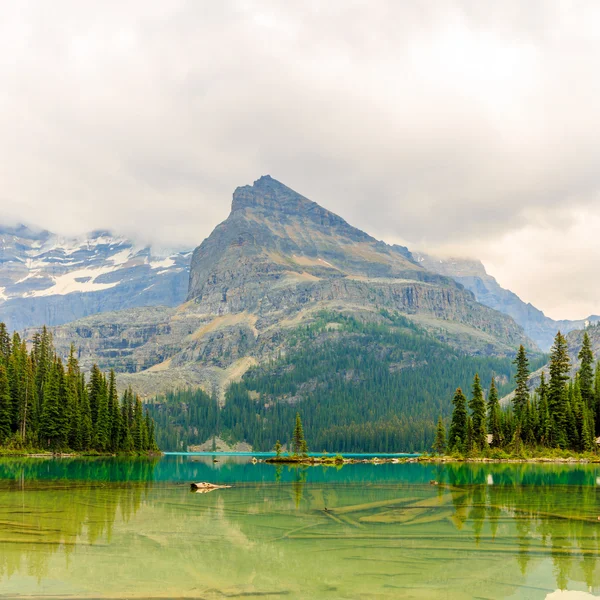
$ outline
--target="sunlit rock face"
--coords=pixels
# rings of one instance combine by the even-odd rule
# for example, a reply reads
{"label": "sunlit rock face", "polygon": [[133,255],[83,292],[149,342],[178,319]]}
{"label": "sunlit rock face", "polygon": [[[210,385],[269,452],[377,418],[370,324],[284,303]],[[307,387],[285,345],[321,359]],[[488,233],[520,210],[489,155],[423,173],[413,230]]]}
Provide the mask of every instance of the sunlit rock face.
{"label": "sunlit rock face", "polygon": [[50,326],[65,323],[88,315],[130,307],[160,305],[174,306],[183,301],[187,292],[190,252],[139,246],[127,238],[116,236],[106,231],[98,231],[72,238],[61,237],[46,231],[37,231],[21,225],[16,227],[0,227],[0,321],[4,321],[12,330],[45,324]]}
{"label": "sunlit rock face", "polygon": [[130,374],[120,381],[133,384],[140,393],[150,395],[164,390],[199,385],[210,391],[225,389],[229,382],[241,378],[248,368],[290,350],[293,330],[310,324],[326,310],[386,325],[385,310],[406,315],[442,341],[470,355],[511,355],[521,342],[534,351],[536,347],[511,318],[477,302],[473,294],[451,278],[429,271],[418,264],[406,248],[387,244],[348,224],[345,220],[266,175],[252,184],[235,190],[230,214],[193,253],[190,268],[187,302],[175,309],[140,308],[94,316],[54,329],[55,341],[61,353],[67,352],[71,342],[81,349],[81,360],[84,367],[95,361],[102,366]]}

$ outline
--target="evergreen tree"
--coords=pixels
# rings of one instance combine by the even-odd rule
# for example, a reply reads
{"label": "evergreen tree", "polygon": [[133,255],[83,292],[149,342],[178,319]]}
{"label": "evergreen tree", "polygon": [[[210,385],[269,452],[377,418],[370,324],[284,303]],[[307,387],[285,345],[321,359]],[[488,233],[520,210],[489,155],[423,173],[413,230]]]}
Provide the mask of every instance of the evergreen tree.
{"label": "evergreen tree", "polygon": [[276,454],[276,457],[280,458],[282,451],[282,446],[279,440],[277,440],[275,446],[274,445],[274,450]]}
{"label": "evergreen tree", "polygon": [[594,375],[593,370],[594,358],[591,347],[590,339],[587,331],[584,331],[582,347],[578,355],[580,361],[579,376],[581,395],[583,401],[588,409],[594,408]]}
{"label": "evergreen tree", "polygon": [[449,441],[448,445],[450,451],[456,451],[460,452],[465,450],[465,446],[467,439],[467,401],[460,387],[456,389],[453,400],[453,410],[449,434]]}
{"label": "evergreen tree", "polygon": [[306,443],[304,437],[304,433],[301,418],[299,412],[296,415],[296,420],[292,438],[292,449],[294,454],[297,455],[303,453],[306,448]]}
{"label": "evergreen tree", "polygon": [[598,436],[600,435],[600,360],[596,364],[594,380],[594,409],[593,409],[595,425],[595,435]]}
{"label": "evergreen tree", "polygon": [[41,418],[40,427],[40,434],[45,448],[58,449],[62,436],[62,420],[60,390],[60,382],[58,372],[59,363],[55,362],[50,368],[47,380],[44,385],[44,401]]}
{"label": "evergreen tree", "polygon": [[469,406],[472,412],[473,442],[474,447],[478,449],[482,449],[487,446],[486,427],[486,406],[484,398],[483,391],[478,374],[475,374],[472,390],[472,397]]}
{"label": "evergreen tree", "polygon": [[[94,448],[104,451],[121,449],[121,441],[129,449],[133,449],[133,393],[129,391],[129,405],[121,406],[118,398],[115,373],[111,371],[109,383],[96,365],[92,370],[89,383],[80,371],[75,348],[71,347],[66,367],[56,355],[50,332],[45,328],[34,335],[31,353],[23,339],[16,333],[11,338],[4,325],[0,323],[0,445],[10,442],[15,447],[25,446],[58,450],[87,450]],[[153,420],[147,415],[136,422],[140,451],[156,450]],[[93,397],[95,416],[93,420],[89,397]],[[131,418],[127,421],[122,417],[131,413]]]}
{"label": "evergreen tree", "polygon": [[119,450],[122,437],[122,430],[123,426],[119,400],[116,384],[116,376],[114,370],[111,370],[109,375],[108,392],[108,405],[110,421],[111,426],[109,447],[114,451]]}
{"label": "evergreen tree", "polygon": [[0,444],[5,442],[9,437],[11,433],[12,415],[12,402],[8,378],[5,366],[0,364]]}
{"label": "evergreen tree", "polygon": [[515,375],[516,387],[513,400],[513,405],[515,414],[519,419],[529,399],[529,390],[528,386],[529,370],[529,363],[524,346],[520,345],[517,355],[514,362],[517,370]]}
{"label": "evergreen tree", "polygon": [[437,423],[435,441],[433,447],[434,452],[439,455],[443,455],[445,451],[446,447],[446,435],[445,428],[443,422],[442,417],[440,416]]}
{"label": "evergreen tree", "polygon": [[465,452],[468,454],[472,453],[475,449],[475,439],[474,432],[473,421],[470,415],[467,415],[466,431],[466,435]]}
{"label": "evergreen tree", "polygon": [[551,352],[549,365],[550,379],[548,387],[548,403],[551,425],[551,436],[550,443],[555,446],[562,448],[568,447],[567,427],[567,395],[568,393],[566,383],[569,378],[570,362],[567,343],[565,338],[559,331],[556,336]]}
{"label": "evergreen tree", "polygon": [[488,410],[488,430],[492,436],[492,447],[502,447],[502,435],[500,417],[501,419],[501,408],[499,402],[498,394],[494,378],[492,376],[487,404]]}

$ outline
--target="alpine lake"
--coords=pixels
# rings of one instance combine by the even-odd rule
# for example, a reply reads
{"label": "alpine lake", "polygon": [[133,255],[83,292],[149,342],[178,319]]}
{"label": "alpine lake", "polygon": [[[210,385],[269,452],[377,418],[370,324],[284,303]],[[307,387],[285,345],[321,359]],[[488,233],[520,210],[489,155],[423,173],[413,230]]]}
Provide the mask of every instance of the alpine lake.
{"label": "alpine lake", "polygon": [[[0,458],[0,598],[196,598],[383,599],[517,599],[579,600],[600,597],[600,465],[575,464],[359,464],[315,467],[256,464],[247,456],[176,455],[150,459]],[[203,481],[232,486],[207,493],[191,493],[190,483]]]}

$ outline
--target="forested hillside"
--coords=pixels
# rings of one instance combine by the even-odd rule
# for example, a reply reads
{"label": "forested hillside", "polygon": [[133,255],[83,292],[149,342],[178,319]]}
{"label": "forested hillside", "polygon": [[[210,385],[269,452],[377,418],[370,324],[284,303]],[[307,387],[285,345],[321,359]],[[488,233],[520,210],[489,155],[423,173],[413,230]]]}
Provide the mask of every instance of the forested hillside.
{"label": "forested hillside", "polygon": [[36,449],[59,451],[69,450],[106,452],[129,451],[143,452],[157,449],[154,437],[154,425],[148,414],[144,415],[141,401],[129,388],[120,399],[117,393],[116,376],[112,370],[107,377],[94,365],[88,381],[80,370],[74,346],[65,366],[55,352],[51,335],[45,327],[34,336],[31,351],[17,332],[10,336],[4,324],[0,322],[0,450],[7,448],[11,450]]}
{"label": "forested hillside", "polygon": [[[202,443],[216,435],[230,441],[247,441],[256,450],[270,450],[278,438],[283,443],[289,443],[296,412],[301,412],[307,440],[312,449],[334,452],[363,451],[394,452],[430,449],[434,438],[436,421],[439,415],[450,416],[453,392],[458,382],[467,388],[476,372],[485,382],[494,377],[501,392],[509,392],[515,368],[512,357],[476,357],[467,355],[441,342],[402,315],[382,311],[381,322],[363,322],[354,317],[332,312],[323,312],[312,324],[293,330],[289,351],[260,366],[250,369],[239,383],[234,383],[228,388],[224,407],[218,409],[217,398],[200,391],[183,391],[161,397],[148,407],[157,425],[157,440],[163,449],[184,449],[190,444]],[[532,357],[532,364],[543,364],[544,357]]]}

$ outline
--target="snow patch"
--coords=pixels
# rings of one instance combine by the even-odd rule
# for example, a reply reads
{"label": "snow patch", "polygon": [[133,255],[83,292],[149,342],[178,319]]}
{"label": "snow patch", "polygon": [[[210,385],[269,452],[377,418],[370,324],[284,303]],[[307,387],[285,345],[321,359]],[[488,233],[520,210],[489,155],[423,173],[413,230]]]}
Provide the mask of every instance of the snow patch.
{"label": "snow patch", "polygon": [[122,265],[128,262],[131,257],[131,253],[130,249],[126,249],[119,252],[108,258],[114,265]]}
{"label": "snow patch", "polygon": [[40,297],[56,295],[64,295],[75,292],[95,292],[113,288],[121,282],[105,283],[96,283],[95,280],[100,276],[118,270],[112,267],[92,268],[86,268],[72,271],[61,276],[53,277],[54,283],[51,287],[42,290],[30,292],[25,296],[30,297]]}
{"label": "snow patch", "polygon": [[152,270],[153,269],[167,269],[175,265],[175,261],[170,257],[161,261],[157,261],[151,262],[149,264]]}

